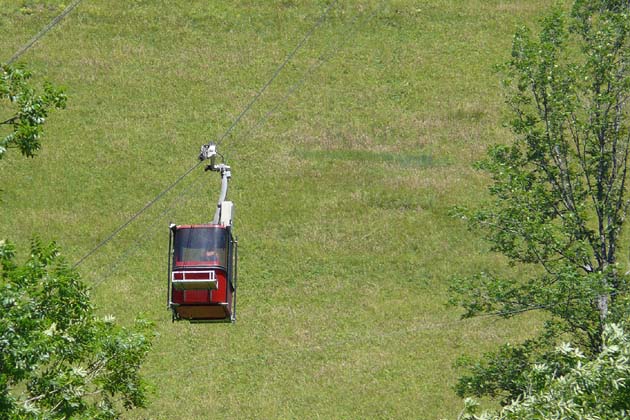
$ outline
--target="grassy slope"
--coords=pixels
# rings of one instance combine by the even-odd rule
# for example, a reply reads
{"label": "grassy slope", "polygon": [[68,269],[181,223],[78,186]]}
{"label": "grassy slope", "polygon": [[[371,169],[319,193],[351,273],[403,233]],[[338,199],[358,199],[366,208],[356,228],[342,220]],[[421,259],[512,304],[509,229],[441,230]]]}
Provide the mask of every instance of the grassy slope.
{"label": "grassy slope", "polygon": [[[129,418],[281,418],[452,418],[462,405],[451,389],[458,373],[451,365],[459,355],[483,352],[498,342],[522,337],[535,321],[501,322],[486,319],[459,321],[457,312],[445,307],[448,278],[503,263],[461,224],[447,216],[448,208],[458,203],[476,204],[483,195],[485,181],[469,167],[488,145],[509,135],[498,124],[502,107],[497,78],[491,67],[507,57],[512,33],[518,23],[532,23],[549,1],[470,0],[391,1],[378,10],[379,1],[360,0],[337,8],[222,145],[234,170],[231,198],[237,203],[237,228],[241,243],[239,321],[236,325],[172,324],[164,307],[165,260],[168,222],[190,223],[208,220],[217,195],[218,177],[197,170],[121,235],[79,267],[86,281],[95,284],[94,297],[103,313],[112,313],[124,322],[140,313],[155,321],[160,333],[145,372],[156,388],[149,409],[128,414]],[[328,1],[239,2],[86,0],[69,17],[23,57],[41,77],[65,84],[70,97],[68,109],[51,117],[42,153],[32,161],[13,154],[0,164],[3,194],[0,236],[17,241],[24,250],[31,234],[58,239],[70,261],[76,261],[193,164],[199,145],[220,136],[311,26]],[[0,0],[0,44],[4,61],[60,10],[62,1],[28,1],[30,15],[10,1]],[[341,49],[315,70],[285,103],[284,94],[323,55],[327,55]],[[279,103],[279,108],[267,121],[262,118]],[[366,23],[361,23],[375,8],[379,12]]]}

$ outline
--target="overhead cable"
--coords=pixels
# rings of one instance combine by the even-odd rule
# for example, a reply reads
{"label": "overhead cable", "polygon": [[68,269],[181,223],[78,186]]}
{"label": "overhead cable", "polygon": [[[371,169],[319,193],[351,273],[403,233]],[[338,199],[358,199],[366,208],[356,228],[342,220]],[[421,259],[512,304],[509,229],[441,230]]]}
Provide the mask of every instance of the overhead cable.
{"label": "overhead cable", "polygon": [[110,241],[119,233],[136,219],[143,213],[151,207],[161,198],[178,184],[203,162],[198,162],[183,174],[174,182],[160,193],[143,207],[140,211],[136,212],[133,216],[121,225],[106,238],[98,244],[73,265],[74,269],[99,249]]}
{"label": "overhead cable", "polygon": [[[114,263],[108,267],[107,271],[99,274],[98,279],[91,285],[91,289],[95,289],[110,278],[126,260],[136,255],[142,245],[150,242],[156,235],[160,231],[153,229],[153,225],[149,225],[142,233],[137,236],[136,240],[120,253],[120,255]],[[185,205],[192,199],[193,195],[188,193],[192,191],[200,189],[204,179],[200,177],[197,182],[193,182],[171,201],[173,204],[165,209],[156,219],[162,219],[176,209],[178,209]],[[188,195],[186,200],[181,198]]]}
{"label": "overhead cable", "polygon": [[297,45],[294,49],[286,58],[283,63],[279,66],[271,77],[256,95],[248,104],[233,122],[223,135],[216,141],[218,146],[223,140],[233,129],[238,123],[244,115],[248,111],[264,92],[271,83],[272,83],[282,70],[311,36],[314,32],[324,21],[332,8],[337,4],[338,0],[333,1],[323,13],[315,24],[307,33]]}
{"label": "overhead cable", "polygon": [[8,60],[6,64],[10,65],[14,62],[23,54],[29,49],[40,39],[54,27],[66,16],[80,4],[83,0],[76,0],[65,8],[63,12],[56,17],[38,33],[27,43],[23,46]]}
{"label": "overhead cable", "polygon": [[[274,80],[286,65],[311,36],[313,33],[323,22],[332,8],[337,4],[338,0],[336,0],[328,6],[316,22],[284,61],[276,70],[269,80],[263,86],[254,98],[248,104],[219,139],[216,144],[220,144],[223,140],[233,129]],[[160,193],[139,211],[125,222],[74,264],[73,269],[81,264],[99,249],[110,241],[118,234],[168,192],[202,163],[198,162],[177,179],[176,181]]]}
{"label": "overhead cable", "polygon": [[337,45],[328,55],[322,53],[315,62],[305,71],[303,76],[298,80],[288,89],[283,97],[277,102],[275,106],[266,113],[252,128],[247,131],[247,134],[252,134],[264,124],[278,109],[281,105],[285,104],[290,96],[314,73],[316,69],[335,56],[352,38],[358,28],[373,18],[375,14],[379,11],[386,2],[386,0],[383,0],[373,11],[371,14],[357,25],[357,21],[359,20],[359,15],[356,16],[350,24],[352,28],[344,38],[342,42]]}
{"label": "overhead cable", "polygon": [[[258,121],[253,127],[247,131],[247,134],[251,134],[261,127],[278,108],[300,87],[315,70],[328,60],[335,56],[347,43],[353,36],[358,28],[373,18],[373,17],[387,1],[383,0],[379,5],[368,17],[359,22],[360,15],[357,15],[352,21],[350,25],[352,29],[348,32],[348,36],[344,37],[344,40],[335,47],[332,52],[325,54],[321,54],[316,62],[307,69],[302,78],[293,84],[277,104],[261,118]],[[148,234],[149,227],[126,251],[122,252],[123,257],[119,258],[117,262],[109,269],[107,273],[100,277],[98,281],[92,285],[94,289],[111,277],[116,270],[120,267],[122,262],[137,252],[140,246],[156,234]],[[188,190],[181,192],[174,201],[179,202],[181,198]],[[169,208],[160,215],[160,219],[169,211],[173,208]],[[133,248],[130,256],[129,248]]]}

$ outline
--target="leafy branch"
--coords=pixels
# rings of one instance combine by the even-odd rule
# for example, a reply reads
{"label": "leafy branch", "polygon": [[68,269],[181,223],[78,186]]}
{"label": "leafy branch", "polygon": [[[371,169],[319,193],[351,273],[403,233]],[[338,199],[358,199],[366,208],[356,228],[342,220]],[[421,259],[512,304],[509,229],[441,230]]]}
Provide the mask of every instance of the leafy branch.
{"label": "leafy branch", "polygon": [[95,316],[88,290],[80,280],[76,272],[68,267],[54,244],[43,245],[38,241],[33,241],[30,258],[22,265],[16,264],[14,246],[5,242],[0,242],[0,309],[3,314],[0,321],[0,415],[8,417],[94,418],[111,419],[118,418],[122,410],[143,407],[146,402],[146,385],[138,372],[151,346],[152,325],[139,319],[130,329],[118,326],[112,318],[101,319]]}
{"label": "leafy branch", "polygon": [[32,73],[22,67],[0,66],[0,101],[7,101],[14,114],[3,120],[0,125],[11,126],[10,133],[0,139],[0,160],[10,148],[18,148],[23,155],[32,158],[41,147],[40,141],[43,131],[43,126],[51,109],[58,109],[65,108],[67,98],[62,89],[56,87],[49,83],[44,84],[43,93],[38,93],[30,83]]}

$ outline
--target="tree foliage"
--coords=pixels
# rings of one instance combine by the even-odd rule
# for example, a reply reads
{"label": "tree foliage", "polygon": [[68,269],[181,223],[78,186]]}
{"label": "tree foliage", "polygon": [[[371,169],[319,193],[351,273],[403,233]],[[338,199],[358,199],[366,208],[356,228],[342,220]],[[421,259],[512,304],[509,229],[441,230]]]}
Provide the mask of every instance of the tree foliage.
{"label": "tree foliage", "polygon": [[[559,345],[554,353],[557,364],[540,363],[533,366],[526,378],[526,393],[497,413],[485,412],[477,415],[479,405],[472,399],[466,399],[464,412],[458,417],[462,420],[533,420],[556,419],[579,420],[614,419],[628,418],[630,414],[630,350],[630,337],[620,325],[612,324],[606,327],[602,336],[602,351],[593,359],[589,358],[577,348],[567,344]],[[558,375],[558,367],[566,374]]]}
{"label": "tree foliage", "polygon": [[[122,410],[145,406],[146,398],[146,385],[138,373],[151,345],[152,325],[139,319],[132,327],[125,328],[116,324],[113,317],[98,318],[95,314],[87,287],[82,283],[77,272],[69,267],[60,256],[54,243],[45,246],[33,240],[30,257],[23,265],[16,263],[15,248],[9,243],[0,239],[0,419],[118,419]],[[9,103],[0,109],[11,109],[12,115],[0,123],[11,127],[7,136],[0,139],[0,160],[9,148],[14,147],[27,157],[33,157],[39,148],[43,126],[50,109],[65,107],[66,97],[62,90],[46,83],[42,94],[38,94],[30,83],[31,73],[21,67],[0,67],[0,101]]]}
{"label": "tree foliage", "polygon": [[0,417],[10,419],[63,419],[67,418],[102,419],[118,418],[122,410],[144,406],[146,399],[146,386],[139,374],[139,369],[151,345],[151,325],[140,320],[131,328],[118,327],[112,317],[100,318],[95,315],[87,287],[79,280],[79,275],[63,261],[54,243],[45,246],[34,240],[31,249],[31,255],[23,266],[16,262],[14,246],[5,242],[0,242],[0,334]]}
{"label": "tree foliage", "polygon": [[0,160],[10,148],[18,148],[23,155],[32,158],[41,146],[40,140],[43,130],[43,125],[51,109],[58,108],[65,108],[66,102],[66,96],[61,89],[56,87],[49,83],[44,84],[43,93],[38,93],[30,82],[33,73],[22,67],[1,66],[0,71],[0,102],[6,102],[10,111],[10,115],[0,115],[0,124],[10,127],[9,133],[0,139]]}
{"label": "tree foliage", "polygon": [[526,28],[519,29],[514,38],[511,58],[503,68],[511,118],[509,123],[515,138],[511,144],[494,146],[479,167],[491,176],[491,201],[481,210],[460,209],[457,214],[469,220],[471,227],[483,232],[495,251],[500,252],[521,269],[511,278],[488,271],[470,278],[458,279],[453,284],[453,302],[465,308],[467,316],[489,313],[511,316],[530,310],[542,310],[550,314],[541,335],[518,345],[504,346],[473,365],[469,373],[460,380],[457,391],[462,395],[503,396],[506,402],[523,394],[529,385],[527,373],[540,363],[553,362],[559,337],[567,336],[593,358],[603,350],[603,331],[606,324],[623,318],[627,312],[628,268],[619,264],[618,252],[628,209],[627,171],[630,148],[630,123],[627,105],[630,94],[630,2],[617,0],[576,0],[570,14],[555,10],[543,20],[541,32],[537,38]]}

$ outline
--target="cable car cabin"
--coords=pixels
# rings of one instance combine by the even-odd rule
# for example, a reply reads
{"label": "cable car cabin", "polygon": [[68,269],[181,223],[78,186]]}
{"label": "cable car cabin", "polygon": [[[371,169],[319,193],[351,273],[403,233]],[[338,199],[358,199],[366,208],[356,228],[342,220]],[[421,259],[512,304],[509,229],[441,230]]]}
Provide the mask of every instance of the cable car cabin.
{"label": "cable car cabin", "polygon": [[205,224],[203,225],[171,225],[169,265],[168,305],[172,312],[173,320],[188,320],[192,322],[234,322],[236,317],[235,305],[236,261],[237,246],[229,226],[218,224]]}

